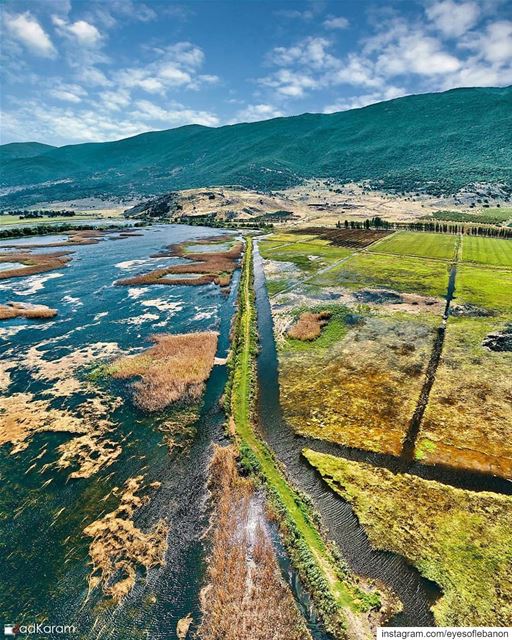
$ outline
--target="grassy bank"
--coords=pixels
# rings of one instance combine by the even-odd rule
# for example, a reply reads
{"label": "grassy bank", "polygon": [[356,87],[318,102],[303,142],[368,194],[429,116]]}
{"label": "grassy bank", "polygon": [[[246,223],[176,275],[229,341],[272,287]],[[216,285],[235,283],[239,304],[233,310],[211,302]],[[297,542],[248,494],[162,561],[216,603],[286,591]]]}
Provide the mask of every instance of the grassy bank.
{"label": "grassy bank", "polygon": [[332,489],[350,502],[375,547],[397,552],[409,559],[423,575],[442,586],[443,595],[433,608],[437,624],[443,626],[508,626],[512,619],[512,501],[511,497],[485,492],[470,492],[406,474],[394,474],[387,470],[305,449],[304,456],[319,472]]}
{"label": "grassy bank", "polygon": [[308,503],[288,482],[279,464],[268,447],[255,432],[252,413],[256,384],[255,357],[257,349],[256,316],[252,283],[252,240],[248,237],[244,256],[238,303],[238,308],[232,348],[230,381],[227,388],[227,406],[230,417],[230,428],[239,445],[243,466],[250,472],[258,476],[265,485],[280,526],[288,552],[302,579],[312,594],[314,601],[327,629],[337,637],[352,636],[352,625],[365,628],[365,633],[370,637],[370,628],[365,613],[380,606],[380,595],[374,591],[366,591],[357,584],[333,549],[324,539],[319,530],[317,519]]}

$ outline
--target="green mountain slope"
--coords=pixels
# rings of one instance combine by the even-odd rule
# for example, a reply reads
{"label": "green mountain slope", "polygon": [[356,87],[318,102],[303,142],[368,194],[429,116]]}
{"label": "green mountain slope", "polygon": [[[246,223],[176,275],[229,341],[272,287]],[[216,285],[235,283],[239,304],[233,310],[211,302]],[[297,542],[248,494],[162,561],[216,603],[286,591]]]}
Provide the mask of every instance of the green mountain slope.
{"label": "green mountain slope", "polygon": [[33,157],[55,148],[51,145],[44,144],[36,142],[28,142],[26,143],[11,143],[0,146],[0,162],[18,158],[24,158]]}
{"label": "green mountain slope", "polygon": [[[98,195],[155,194],[175,189],[204,186],[235,184],[258,189],[281,188],[311,177],[330,177],[344,181],[366,179],[381,180],[384,187],[402,189],[427,189],[432,192],[450,192],[472,182],[504,182],[512,185],[512,152],[510,141],[512,126],[512,87],[457,89],[443,93],[412,96],[372,105],[365,108],[331,114],[309,114],[254,123],[211,128],[195,125],[145,134],[114,142],[73,145],[51,149],[37,156],[12,159],[2,163],[0,186],[6,188],[26,185],[25,189],[0,198],[0,207],[14,201],[28,203],[38,200]],[[39,184],[64,180],[69,182],[56,184]]]}

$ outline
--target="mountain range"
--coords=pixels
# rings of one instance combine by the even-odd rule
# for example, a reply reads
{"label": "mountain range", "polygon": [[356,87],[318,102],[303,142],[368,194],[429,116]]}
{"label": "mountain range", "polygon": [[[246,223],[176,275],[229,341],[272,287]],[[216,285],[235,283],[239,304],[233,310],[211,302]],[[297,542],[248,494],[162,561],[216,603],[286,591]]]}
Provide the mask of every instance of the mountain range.
{"label": "mountain range", "polygon": [[0,208],[31,205],[37,202],[91,197],[150,196],[178,189],[225,185],[235,185],[258,190],[282,189],[313,177],[331,178],[341,182],[367,180],[385,189],[402,191],[421,190],[431,193],[451,193],[472,183],[503,183],[509,191],[512,186],[512,87],[456,89],[444,92],[408,96],[352,110],[329,114],[309,114],[212,128],[196,125],[146,133],[114,142],[76,144],[59,147],[32,142],[12,143],[0,146]]}

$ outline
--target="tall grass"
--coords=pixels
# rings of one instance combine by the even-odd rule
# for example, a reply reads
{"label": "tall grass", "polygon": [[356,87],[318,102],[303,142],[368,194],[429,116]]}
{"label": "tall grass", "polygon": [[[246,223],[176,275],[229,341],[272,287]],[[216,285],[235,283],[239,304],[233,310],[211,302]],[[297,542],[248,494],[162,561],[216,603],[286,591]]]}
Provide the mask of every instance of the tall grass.
{"label": "tall grass", "polygon": [[185,334],[160,334],[151,337],[155,345],[138,355],[123,357],[115,361],[107,369],[107,373],[118,379],[141,378],[132,384],[135,404],[142,410],[150,412],[159,411],[178,401],[192,401],[200,398],[206,381],[212,368],[216,351],[218,334],[214,332],[200,332]]}
{"label": "tall grass", "polygon": [[[115,285],[149,285],[154,284],[177,285],[190,285],[195,286],[213,283],[223,287],[228,286],[231,281],[232,274],[238,266],[238,262],[242,252],[243,243],[236,243],[229,250],[218,252],[186,252],[186,242],[178,244],[170,245],[167,250],[151,256],[156,258],[169,257],[177,257],[185,259],[186,263],[153,270],[148,273],[117,281]],[[196,278],[178,278],[168,277],[175,275],[197,275]],[[204,240],[199,244],[212,244],[214,239]]]}
{"label": "tall grass", "polygon": [[8,302],[4,305],[0,305],[0,320],[16,318],[17,317],[24,317],[30,319],[46,319],[55,317],[58,314],[56,310],[43,305],[31,305],[26,303]]}
{"label": "tall grass", "polygon": [[203,591],[202,600],[203,619],[198,633],[202,640],[306,640],[311,637],[296,607],[292,594],[282,579],[268,532],[264,524],[264,514],[255,494],[253,480],[239,476],[237,465],[237,452],[235,447],[216,447],[210,465],[210,488],[214,506],[212,547],[207,569],[208,585]]}
{"label": "tall grass", "polygon": [[326,326],[332,314],[328,311],[322,311],[318,313],[306,312],[302,313],[296,323],[288,330],[287,335],[291,338],[303,341],[311,341],[320,336],[322,328]]}

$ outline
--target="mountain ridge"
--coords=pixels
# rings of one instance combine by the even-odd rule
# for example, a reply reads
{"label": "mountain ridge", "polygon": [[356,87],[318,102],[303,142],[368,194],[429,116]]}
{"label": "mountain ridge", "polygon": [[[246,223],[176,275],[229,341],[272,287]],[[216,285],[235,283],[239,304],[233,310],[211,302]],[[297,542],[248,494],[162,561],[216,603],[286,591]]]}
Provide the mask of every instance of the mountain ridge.
{"label": "mountain ridge", "polygon": [[508,134],[512,129],[512,87],[453,89],[444,93],[418,94],[332,114],[305,114],[250,123],[239,123],[215,128],[195,125],[145,133],[115,141],[51,147],[35,154],[28,153],[6,158],[5,148],[20,145],[37,145],[41,143],[12,143],[0,146],[1,171],[0,185],[4,190],[17,189],[0,197],[0,207],[15,202],[27,204],[42,200],[67,199],[96,195],[119,196],[128,194],[153,195],[176,189],[236,184],[248,188],[266,190],[284,188],[313,177],[332,178],[339,181],[363,180],[378,181],[383,188],[405,190],[419,189],[442,193],[457,190],[472,182],[498,182],[512,185],[512,153]]}

